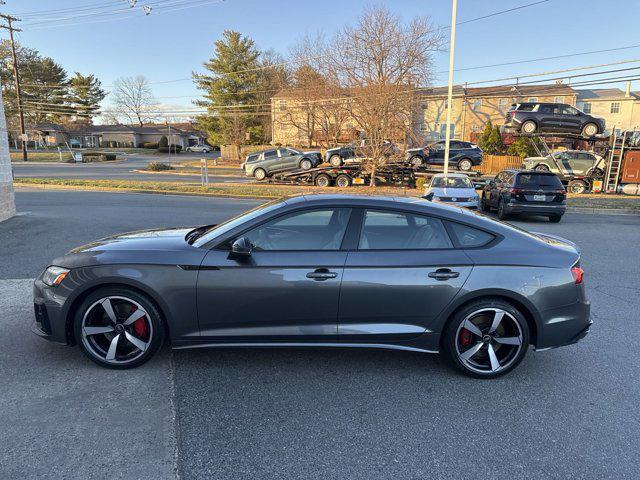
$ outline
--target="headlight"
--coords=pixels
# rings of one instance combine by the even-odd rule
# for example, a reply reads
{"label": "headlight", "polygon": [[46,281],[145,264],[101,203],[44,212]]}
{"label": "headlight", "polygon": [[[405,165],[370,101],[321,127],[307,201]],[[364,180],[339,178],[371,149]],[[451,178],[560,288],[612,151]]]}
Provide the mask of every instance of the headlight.
{"label": "headlight", "polygon": [[51,286],[58,286],[62,282],[69,272],[70,270],[61,267],[53,266],[49,266],[45,271],[42,276],[42,280],[46,285]]}

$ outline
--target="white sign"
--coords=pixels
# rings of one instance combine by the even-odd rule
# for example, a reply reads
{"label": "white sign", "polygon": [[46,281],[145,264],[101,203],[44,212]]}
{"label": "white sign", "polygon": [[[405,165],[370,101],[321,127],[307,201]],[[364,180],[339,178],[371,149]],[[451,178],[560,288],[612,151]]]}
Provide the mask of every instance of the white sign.
{"label": "white sign", "polygon": [[75,162],[80,163],[83,161],[83,157],[82,152],[75,152],[74,154]]}

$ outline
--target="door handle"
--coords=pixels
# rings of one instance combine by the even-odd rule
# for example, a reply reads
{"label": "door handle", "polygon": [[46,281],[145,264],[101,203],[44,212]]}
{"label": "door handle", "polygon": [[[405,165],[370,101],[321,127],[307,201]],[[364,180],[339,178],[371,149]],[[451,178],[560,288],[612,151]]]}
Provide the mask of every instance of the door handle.
{"label": "door handle", "polygon": [[434,272],[430,272],[428,275],[429,277],[440,281],[444,281],[450,279],[459,277],[459,272],[455,272],[447,268],[442,268],[444,269],[439,269]]}
{"label": "door handle", "polygon": [[307,273],[306,277],[317,281],[321,281],[338,277],[336,272],[332,272],[327,269],[316,269],[315,271]]}

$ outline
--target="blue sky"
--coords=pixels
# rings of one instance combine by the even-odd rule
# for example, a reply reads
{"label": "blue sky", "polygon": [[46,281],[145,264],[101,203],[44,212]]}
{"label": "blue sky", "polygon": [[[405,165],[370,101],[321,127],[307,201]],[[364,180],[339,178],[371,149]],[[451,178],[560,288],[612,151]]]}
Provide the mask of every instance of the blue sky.
{"label": "blue sky", "polygon": [[[260,48],[276,50],[284,54],[306,32],[323,31],[328,37],[339,27],[354,23],[366,5],[384,5],[405,19],[420,15],[430,16],[435,24],[445,26],[450,22],[451,0],[397,0],[391,1],[337,0],[226,0],[222,2],[189,0],[138,0],[138,6],[124,17],[103,13],[127,7],[129,0],[6,0],[0,11],[24,17],[20,25],[25,30],[16,37],[21,43],[55,59],[70,72],[94,73],[108,86],[118,77],[144,74],[152,83],[190,77],[213,52],[213,43],[225,29],[234,29],[252,37]],[[640,6],[638,0],[609,2],[588,0],[551,0],[525,9],[458,26],[455,66],[461,68],[627,46],[640,44],[637,28]],[[636,58],[640,57],[640,47],[631,49],[516,65],[456,72],[455,81],[461,83]],[[458,0],[458,22],[529,3],[534,0]],[[190,97],[198,94],[191,80],[153,85],[154,95],[164,104],[190,106]],[[71,8],[84,9],[99,6],[100,16],[86,16],[66,21],[80,25],[61,26],[61,20],[49,21],[36,11]],[[436,55],[435,71],[447,71],[448,52]],[[95,13],[90,10],[69,10],[54,14],[56,18]],[[200,5],[179,10],[167,5],[167,1],[184,2],[183,6]],[[139,8],[143,4],[155,5],[151,15],[145,16]],[[446,83],[446,73],[440,73],[436,84]]]}

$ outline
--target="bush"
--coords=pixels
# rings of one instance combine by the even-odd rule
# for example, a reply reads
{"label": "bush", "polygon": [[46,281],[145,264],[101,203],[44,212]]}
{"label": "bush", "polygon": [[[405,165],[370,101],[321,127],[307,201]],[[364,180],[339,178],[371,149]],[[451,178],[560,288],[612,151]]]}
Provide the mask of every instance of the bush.
{"label": "bush", "polygon": [[165,163],[159,162],[152,162],[148,164],[147,170],[154,171],[163,171],[172,170],[175,168],[174,167]]}
{"label": "bush", "polygon": [[147,149],[158,149],[159,145],[159,143],[157,142],[146,142],[142,143],[141,147]]}
{"label": "bush", "polygon": [[111,161],[116,160],[116,155],[112,153],[96,152],[83,152],[83,162],[88,163],[96,162]]}
{"label": "bush", "polygon": [[420,190],[424,190],[427,182],[427,179],[423,177],[420,177],[416,178],[416,188]]}
{"label": "bush", "polygon": [[525,137],[519,137],[508,147],[508,154],[522,157],[527,158],[525,157],[535,156],[536,152],[532,144],[532,139]]}
{"label": "bush", "polygon": [[182,149],[182,145],[177,145],[173,144],[170,146],[161,146],[158,148],[158,152],[163,153],[180,153]]}
{"label": "bush", "polygon": [[159,146],[160,148],[167,147],[169,146],[168,139],[167,137],[163,135],[160,139],[159,142]]}

